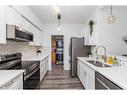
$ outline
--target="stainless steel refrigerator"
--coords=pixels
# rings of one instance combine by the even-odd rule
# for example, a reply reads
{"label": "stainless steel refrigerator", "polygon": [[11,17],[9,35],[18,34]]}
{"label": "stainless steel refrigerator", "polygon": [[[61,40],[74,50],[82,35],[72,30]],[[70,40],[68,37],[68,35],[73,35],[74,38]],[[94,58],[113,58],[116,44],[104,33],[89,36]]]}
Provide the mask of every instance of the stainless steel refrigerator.
{"label": "stainless steel refrigerator", "polygon": [[91,47],[89,46],[85,46],[84,43],[84,37],[81,38],[73,37],[70,39],[69,52],[69,57],[70,55],[69,61],[71,68],[70,72],[72,77],[76,77],[77,75],[77,57],[88,57],[90,52],[91,52]]}

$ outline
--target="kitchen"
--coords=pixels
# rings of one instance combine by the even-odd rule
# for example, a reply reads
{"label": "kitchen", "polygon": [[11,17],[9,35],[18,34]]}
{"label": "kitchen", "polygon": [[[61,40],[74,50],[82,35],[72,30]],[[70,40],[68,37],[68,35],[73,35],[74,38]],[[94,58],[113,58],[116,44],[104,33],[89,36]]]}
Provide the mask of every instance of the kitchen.
{"label": "kitchen", "polygon": [[[1,31],[0,40],[0,77],[0,89],[77,89],[79,90],[84,89],[88,90],[99,89],[127,89],[127,85],[126,66],[127,61],[126,56],[121,56],[127,54],[126,47],[127,49],[126,38],[126,18],[127,6],[14,6],[0,6],[0,27]],[[57,63],[59,58],[55,58],[57,61],[54,66],[52,62],[52,36],[63,36],[62,51],[62,64]],[[74,43],[74,48],[73,45],[73,39],[75,40]],[[73,54],[74,56],[74,62],[73,59]]]}

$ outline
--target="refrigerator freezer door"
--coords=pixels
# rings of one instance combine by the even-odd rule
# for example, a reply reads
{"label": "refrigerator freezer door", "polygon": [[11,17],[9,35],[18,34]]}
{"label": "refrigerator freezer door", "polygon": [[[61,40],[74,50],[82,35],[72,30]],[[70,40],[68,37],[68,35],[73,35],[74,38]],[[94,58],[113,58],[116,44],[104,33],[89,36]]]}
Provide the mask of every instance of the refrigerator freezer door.
{"label": "refrigerator freezer door", "polygon": [[70,72],[72,77],[76,77],[77,75],[77,65],[76,67],[77,63],[75,63],[71,62],[71,68]]}
{"label": "refrigerator freezer door", "polygon": [[77,38],[73,37],[72,39],[71,37],[71,47],[70,51],[71,49],[71,54],[70,58],[71,62],[71,75],[73,76],[77,76],[77,57],[88,57],[88,52],[90,52],[90,48],[91,50],[90,46],[86,46],[88,47],[84,46],[84,38]]}

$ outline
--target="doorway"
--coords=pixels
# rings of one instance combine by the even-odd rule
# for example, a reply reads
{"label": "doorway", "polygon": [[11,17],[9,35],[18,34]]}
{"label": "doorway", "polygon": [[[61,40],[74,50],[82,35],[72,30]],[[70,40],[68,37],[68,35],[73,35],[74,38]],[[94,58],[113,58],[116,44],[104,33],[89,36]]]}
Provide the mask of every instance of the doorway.
{"label": "doorway", "polygon": [[63,40],[64,36],[62,35],[52,35],[51,42],[51,47],[52,51],[51,49],[52,58],[51,56],[52,60],[51,58],[52,64],[52,69],[61,69],[62,68],[63,69],[64,62],[63,57],[64,53],[63,55],[64,48],[64,44]]}

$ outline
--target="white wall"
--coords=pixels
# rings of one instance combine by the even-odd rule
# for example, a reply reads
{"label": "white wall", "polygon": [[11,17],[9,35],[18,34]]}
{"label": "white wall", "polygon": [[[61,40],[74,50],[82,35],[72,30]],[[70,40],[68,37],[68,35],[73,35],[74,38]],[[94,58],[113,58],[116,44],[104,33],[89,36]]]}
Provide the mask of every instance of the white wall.
{"label": "white wall", "polygon": [[[60,32],[57,31],[57,24],[55,23],[47,23],[46,26],[47,24],[47,28],[45,32],[44,33],[44,38],[43,36],[44,44],[45,46],[49,47],[50,51],[50,60],[51,58],[51,35],[64,35],[64,68],[65,70],[69,70],[70,69],[70,65],[68,61],[69,61],[69,53],[68,49],[71,36],[72,37],[80,37],[84,35],[82,35],[83,31],[83,24],[76,24],[72,23],[74,24],[68,23],[63,23],[62,26],[62,31]],[[51,68],[51,63],[50,65],[50,70]]]}
{"label": "white wall", "polygon": [[[107,18],[110,14],[110,10],[108,9],[100,10],[96,12],[97,18],[96,30],[97,36],[97,45],[102,45],[106,46],[107,50],[107,53],[112,55],[116,55],[127,54],[127,43],[124,42],[122,38],[124,37],[122,36],[127,36],[127,8],[119,7],[114,7],[113,9],[113,13],[116,17],[116,22],[113,24],[108,24],[107,22]],[[94,46],[92,52],[95,52],[95,48]]]}

